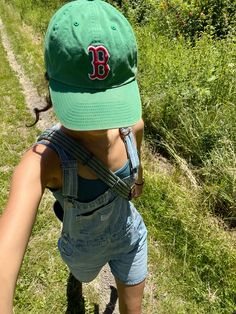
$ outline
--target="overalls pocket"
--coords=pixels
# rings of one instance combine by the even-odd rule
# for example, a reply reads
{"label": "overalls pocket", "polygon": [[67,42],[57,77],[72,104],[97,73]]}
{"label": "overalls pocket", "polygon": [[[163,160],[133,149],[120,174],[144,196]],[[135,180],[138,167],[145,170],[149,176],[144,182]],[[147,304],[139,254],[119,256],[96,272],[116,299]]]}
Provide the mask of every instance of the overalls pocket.
{"label": "overalls pocket", "polygon": [[109,202],[105,203],[97,202],[97,203],[93,201],[89,203],[74,203],[73,208],[67,208],[64,213],[63,228],[62,233],[67,234],[69,238],[75,241],[90,241],[102,236],[106,233],[110,226],[110,224],[114,222],[114,218],[116,215],[116,205],[118,197],[113,198]]}

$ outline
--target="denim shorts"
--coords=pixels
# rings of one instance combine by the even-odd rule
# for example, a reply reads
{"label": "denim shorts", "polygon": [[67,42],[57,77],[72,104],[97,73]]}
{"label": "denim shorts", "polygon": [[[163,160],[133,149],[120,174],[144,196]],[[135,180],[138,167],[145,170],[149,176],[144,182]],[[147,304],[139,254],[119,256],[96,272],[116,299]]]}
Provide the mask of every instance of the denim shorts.
{"label": "denim shorts", "polygon": [[142,218],[134,206],[133,203],[115,194],[109,190],[90,203],[81,203],[74,200],[68,202],[64,211],[63,228],[61,236],[58,242],[59,250],[62,258],[67,265],[74,276],[81,282],[90,282],[97,276],[103,266],[108,263],[112,273],[118,280],[127,285],[134,285],[143,281],[147,275],[147,231]]}

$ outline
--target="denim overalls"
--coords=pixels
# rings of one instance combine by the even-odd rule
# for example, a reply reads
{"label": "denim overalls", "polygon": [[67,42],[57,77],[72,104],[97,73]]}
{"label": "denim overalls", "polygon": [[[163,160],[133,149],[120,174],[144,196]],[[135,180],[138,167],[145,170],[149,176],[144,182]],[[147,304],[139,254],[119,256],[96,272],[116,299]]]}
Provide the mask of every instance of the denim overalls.
{"label": "denim overalls", "polygon": [[[128,200],[118,195],[109,188],[108,190],[94,200],[87,203],[78,202],[78,192],[79,194],[77,161],[66,152],[58,145],[39,140],[38,142],[47,145],[57,152],[61,160],[63,175],[63,184],[62,189],[53,191],[54,196],[60,203],[64,209],[63,224],[61,235],[58,241],[58,247],[62,258],[67,265],[74,276],[81,282],[90,282],[96,277],[103,266],[108,263],[111,269],[112,274],[119,280],[125,284],[132,285],[139,283],[144,280],[147,274],[147,231],[142,218],[132,203]],[[134,181],[136,171],[137,173],[138,161],[136,147],[133,138],[132,131],[128,134],[124,135],[124,139],[131,166],[131,175],[123,179],[132,187]]]}

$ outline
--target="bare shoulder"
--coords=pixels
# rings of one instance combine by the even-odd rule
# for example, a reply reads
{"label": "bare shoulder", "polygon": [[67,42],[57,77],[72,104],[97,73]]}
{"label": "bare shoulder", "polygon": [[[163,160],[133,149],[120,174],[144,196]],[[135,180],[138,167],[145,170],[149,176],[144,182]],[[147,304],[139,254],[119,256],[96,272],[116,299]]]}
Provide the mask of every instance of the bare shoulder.
{"label": "bare shoulder", "polygon": [[54,180],[52,179],[55,175],[57,160],[57,156],[52,150],[45,146],[41,144],[36,144],[36,145],[27,150],[22,157],[19,163],[15,168],[11,179],[10,190],[8,201],[4,212],[11,213],[11,212],[18,213],[17,215],[22,216],[22,212],[26,213],[26,217],[30,217],[32,218],[35,214],[37,208],[45,189],[48,185],[48,184]]}
{"label": "bare shoulder", "polygon": [[60,163],[58,155],[50,148],[42,144],[36,144],[30,148],[26,151],[22,157],[20,162],[17,167],[15,171],[22,173],[27,173],[30,171],[31,175],[40,176],[40,179],[44,187],[48,186],[53,181],[55,181],[55,177],[57,177],[58,170],[60,167]]}

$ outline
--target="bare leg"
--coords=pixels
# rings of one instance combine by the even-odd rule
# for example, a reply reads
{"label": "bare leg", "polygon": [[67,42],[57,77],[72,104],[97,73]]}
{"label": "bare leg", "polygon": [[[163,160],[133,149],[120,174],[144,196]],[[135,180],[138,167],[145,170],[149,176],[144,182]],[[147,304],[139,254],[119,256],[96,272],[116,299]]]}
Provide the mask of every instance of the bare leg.
{"label": "bare leg", "polygon": [[116,278],[116,283],[118,292],[119,302],[119,306],[120,314],[141,314],[141,307],[144,289],[145,284],[145,280],[138,284],[134,285],[126,285],[121,282],[117,279]]}

